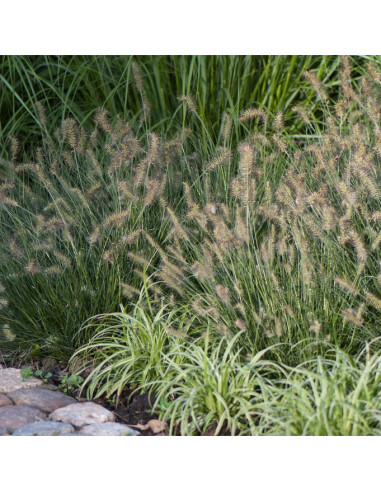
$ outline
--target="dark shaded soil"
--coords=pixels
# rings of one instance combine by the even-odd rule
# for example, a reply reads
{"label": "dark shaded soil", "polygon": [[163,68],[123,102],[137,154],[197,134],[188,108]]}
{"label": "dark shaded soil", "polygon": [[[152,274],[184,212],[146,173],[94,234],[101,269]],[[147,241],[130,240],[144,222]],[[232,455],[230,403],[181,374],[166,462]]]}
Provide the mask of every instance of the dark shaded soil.
{"label": "dark shaded soil", "polygon": [[[100,398],[91,400],[103,406],[114,413],[117,419],[117,421],[132,426],[139,424],[145,424],[152,419],[158,419],[158,415],[153,413],[152,414],[153,399],[149,397],[148,393],[139,394],[137,393],[131,396],[131,391],[125,391],[121,396],[117,405],[113,402],[108,401],[106,398]],[[150,431],[144,431],[139,429],[142,435],[155,435]]]}

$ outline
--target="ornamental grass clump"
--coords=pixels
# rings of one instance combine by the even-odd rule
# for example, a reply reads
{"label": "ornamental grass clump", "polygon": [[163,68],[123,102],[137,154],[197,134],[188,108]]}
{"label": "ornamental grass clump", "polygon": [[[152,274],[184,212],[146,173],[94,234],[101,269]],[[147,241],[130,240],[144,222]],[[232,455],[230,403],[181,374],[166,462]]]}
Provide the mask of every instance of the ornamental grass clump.
{"label": "ornamental grass clump", "polygon": [[258,405],[258,412],[263,409],[260,419],[259,427],[267,427],[266,435],[309,436],[372,436],[381,434],[381,404],[379,396],[379,390],[381,379],[381,362],[380,353],[372,354],[368,351],[367,356],[353,359],[341,351],[334,349],[329,359],[317,358],[306,362],[294,368],[287,368],[288,375],[282,382],[281,378],[272,386],[271,403],[266,402]]}
{"label": "ornamental grass clump", "polygon": [[[240,120],[246,124],[253,118],[259,118],[264,126],[261,134],[256,130],[240,143],[236,152],[217,149],[218,155],[205,163],[197,181],[182,183],[186,211],[177,214],[162,197],[159,204],[170,225],[168,237],[161,241],[144,228],[141,239],[161,258],[160,264],[150,269],[156,287],[165,297],[171,292],[173,305],[186,305],[205,326],[213,325],[215,335],[230,338],[239,331],[245,332],[240,340],[248,354],[261,350],[270,344],[279,342],[293,344],[301,340],[327,340],[354,354],[364,341],[379,336],[381,300],[380,271],[381,267],[379,217],[381,208],[380,179],[380,111],[377,96],[380,87],[373,64],[355,89],[351,83],[349,58],[343,57],[341,74],[343,97],[331,104],[315,74],[305,73],[321,101],[327,128],[325,134],[318,131],[302,144],[285,133],[283,115],[278,112],[272,120],[264,110],[250,109],[243,112]],[[300,110],[301,119],[306,119]]]}
{"label": "ornamental grass clump", "polygon": [[231,340],[222,339],[215,347],[209,347],[208,334],[203,345],[183,345],[163,357],[165,363],[161,365],[161,374],[154,383],[142,385],[146,389],[155,390],[156,401],[152,411],[159,411],[161,419],[169,422],[169,432],[173,435],[247,435],[260,434],[258,414],[256,410],[256,402],[266,400],[266,395],[271,393],[272,381],[275,375],[281,376],[283,371],[274,364],[263,364],[254,361],[250,364],[243,364],[238,334]]}
{"label": "ornamental grass clump", "polygon": [[143,227],[153,231],[160,237],[166,227],[162,212],[157,205],[159,199],[176,200],[176,185],[172,185],[169,199],[167,186],[178,166],[185,138],[180,132],[174,141],[163,143],[159,135],[152,133],[139,140],[126,122],[119,120],[113,123],[109,119],[106,111],[101,109],[95,115],[95,128],[90,134],[72,118],[65,119],[52,137],[44,140],[43,145],[35,150],[33,158],[26,162],[21,159],[21,147],[14,136],[9,137],[9,159],[1,161],[1,174],[7,177],[0,182],[0,222],[2,259],[0,268],[1,288],[0,333],[2,348],[39,357],[50,355],[62,359],[69,358],[82,341],[73,337],[85,320],[95,314],[116,310],[123,298],[140,291],[143,281],[134,272],[134,264],[141,249]]}
{"label": "ornamental grass clump", "polygon": [[[87,376],[83,382],[82,389],[86,388],[86,394],[90,399],[104,396],[108,398],[115,396],[118,404],[120,395],[126,388],[139,389],[145,384],[151,384],[157,381],[166,365],[165,355],[178,349],[180,340],[189,338],[195,331],[192,321],[180,311],[167,312],[165,304],[159,309],[148,308],[144,301],[144,289],[140,298],[129,314],[124,308],[121,312],[94,316],[88,320],[80,330],[85,333],[85,339],[90,340],[85,345],[76,351],[70,362],[71,370],[80,373],[87,371]],[[175,359],[180,363],[180,358]]]}

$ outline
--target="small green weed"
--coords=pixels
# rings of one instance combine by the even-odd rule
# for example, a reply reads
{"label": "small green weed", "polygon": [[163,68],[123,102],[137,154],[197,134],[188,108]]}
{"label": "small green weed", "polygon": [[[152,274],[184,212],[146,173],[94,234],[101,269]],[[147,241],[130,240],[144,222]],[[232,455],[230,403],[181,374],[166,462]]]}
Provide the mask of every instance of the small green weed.
{"label": "small green weed", "polygon": [[66,393],[69,392],[73,391],[75,389],[79,388],[83,382],[84,381],[82,377],[74,374],[72,375],[65,374],[65,375],[60,376],[61,382],[60,386],[59,384],[59,389]]}
{"label": "small green weed", "polygon": [[51,372],[43,373],[43,370],[34,370],[33,367],[29,366],[22,369],[21,369],[20,373],[22,377],[23,380],[27,380],[31,377],[33,376],[41,379],[45,382],[48,382],[49,378],[53,377]]}

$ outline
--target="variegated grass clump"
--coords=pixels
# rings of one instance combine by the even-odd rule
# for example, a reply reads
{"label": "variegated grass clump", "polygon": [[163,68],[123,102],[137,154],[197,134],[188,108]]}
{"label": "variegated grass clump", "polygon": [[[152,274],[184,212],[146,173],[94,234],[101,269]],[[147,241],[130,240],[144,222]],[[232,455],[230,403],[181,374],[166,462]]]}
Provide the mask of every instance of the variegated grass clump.
{"label": "variegated grass clump", "polygon": [[230,341],[223,337],[217,344],[211,345],[207,334],[203,345],[182,344],[177,349],[163,355],[163,362],[160,366],[160,375],[154,382],[144,382],[143,388],[153,391],[156,398],[153,410],[159,413],[160,418],[168,422],[170,435],[260,435],[266,432],[269,427],[259,425],[263,410],[259,410],[259,406],[263,406],[264,401],[272,400],[272,393],[275,388],[277,378],[282,378],[285,374],[281,365],[261,359],[265,356],[266,350],[258,353],[249,361],[244,361],[241,353],[240,342],[241,333],[237,333]]}
{"label": "variegated grass clump", "polygon": [[85,332],[85,339],[90,341],[77,350],[70,362],[71,371],[88,371],[88,375],[83,384],[87,391],[87,396],[91,398],[97,398],[103,395],[107,397],[116,396],[116,403],[125,388],[140,388],[144,383],[151,383],[157,380],[166,365],[165,354],[172,353],[179,348],[180,341],[195,332],[192,320],[181,310],[173,310],[168,312],[164,304],[158,309],[144,303],[144,288],[142,295],[129,313],[124,309],[120,312],[94,316],[80,329]]}
{"label": "variegated grass clump", "polygon": [[170,434],[186,436],[192,435],[309,436],[372,436],[381,434],[381,401],[379,397],[379,388],[381,380],[381,363],[380,352],[371,353],[369,344],[355,359],[327,343],[326,357],[314,357],[294,367],[287,366],[281,360],[269,361],[269,351],[278,352],[279,346],[270,346],[246,361],[242,360],[239,333],[229,341],[223,339],[213,348],[184,344],[177,349],[164,355],[159,367],[161,374],[154,382],[144,382],[143,389],[152,389],[156,397],[154,408],[159,414],[159,418],[168,422]]}
{"label": "variegated grass clump", "polygon": [[[1,161],[2,175],[7,177],[0,182],[0,230],[2,257],[0,269],[1,290],[0,295],[0,332],[2,347],[38,356],[51,355],[61,358],[69,357],[81,341],[74,341],[74,334],[86,319],[98,313],[115,310],[125,296],[138,292],[143,284],[142,279],[135,273],[133,260],[141,249],[141,234],[144,227],[160,237],[166,227],[161,210],[157,205],[159,199],[177,200],[178,186],[173,181],[178,168],[186,135],[180,132],[174,139],[165,142],[154,132],[139,139],[132,131],[129,124],[120,120],[111,123],[105,110],[98,110],[95,116],[95,129],[90,135],[71,118],[65,119],[52,137],[44,140],[43,146],[36,149],[32,158],[26,162],[20,159],[21,146],[17,138],[9,136],[9,159]],[[42,107],[37,107],[42,126],[46,120]],[[168,199],[167,182],[171,182],[171,195]]]}
{"label": "variegated grass clump", "polygon": [[271,402],[265,401],[257,405],[257,411],[261,414],[257,429],[266,428],[266,435],[287,436],[381,436],[381,401],[379,397],[379,388],[381,380],[381,363],[380,352],[370,354],[368,346],[360,358],[353,359],[340,350],[334,349],[329,359],[317,358],[293,368],[282,368],[288,373],[283,382],[280,378],[271,388]]}

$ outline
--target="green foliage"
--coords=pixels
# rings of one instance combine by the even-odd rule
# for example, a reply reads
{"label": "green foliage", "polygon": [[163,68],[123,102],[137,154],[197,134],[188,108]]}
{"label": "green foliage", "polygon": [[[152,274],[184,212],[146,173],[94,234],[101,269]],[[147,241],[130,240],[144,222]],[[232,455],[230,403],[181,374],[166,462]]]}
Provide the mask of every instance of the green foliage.
{"label": "green foliage", "polygon": [[20,374],[24,381],[25,380],[30,379],[30,378],[33,374],[33,367],[32,369],[31,365],[20,370]]}
{"label": "green foliage", "polygon": [[20,370],[20,374],[21,374],[23,380],[27,380],[31,377],[33,376],[41,379],[45,382],[46,382],[52,377],[52,373],[51,372],[47,372],[45,373],[41,370],[34,370],[32,366],[28,366]]}
{"label": "green foliage", "polygon": [[76,374],[68,375],[70,374],[63,374],[65,375],[61,375],[61,382],[59,386],[60,390],[66,393],[74,390],[75,389],[80,388],[80,387],[84,380],[82,377]]}
{"label": "green foliage", "polygon": [[[234,117],[247,107],[260,104],[274,114],[279,110],[289,111],[292,105],[314,101],[314,95],[302,77],[304,70],[316,70],[319,77],[323,76],[325,83],[336,86],[335,71],[338,65],[338,57],[333,56],[118,56],[0,56],[1,89],[0,104],[3,135],[24,133],[27,140],[31,141],[42,131],[46,131],[39,120],[36,103],[43,103],[48,111],[47,132],[51,131],[62,118],[73,117],[82,124],[87,124],[93,112],[101,106],[109,111],[113,119],[118,115],[125,119],[138,122],[144,111],[148,117],[142,125],[151,131],[158,126],[167,127],[166,131],[176,130],[184,124],[185,116],[183,111],[179,111],[177,96],[186,95],[193,96],[199,111],[198,117],[192,122],[200,131],[204,146],[211,137],[216,142],[220,129],[218,125],[225,113]],[[353,57],[357,67],[364,65],[361,57]]]}

